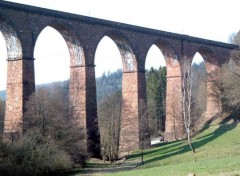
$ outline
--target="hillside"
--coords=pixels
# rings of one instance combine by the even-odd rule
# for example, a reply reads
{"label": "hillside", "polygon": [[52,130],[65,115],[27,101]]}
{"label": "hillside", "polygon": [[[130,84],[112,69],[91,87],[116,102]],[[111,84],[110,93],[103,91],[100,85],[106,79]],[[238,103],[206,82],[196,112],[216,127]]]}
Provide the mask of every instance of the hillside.
{"label": "hillside", "polygon": [[[237,120],[230,119],[222,123],[217,123],[213,122],[207,129],[195,137],[194,140],[193,145],[196,149],[196,153],[194,154],[190,151],[189,147],[185,141],[174,142],[160,145],[160,146],[149,150],[145,152],[145,165],[138,167],[138,169],[131,172],[124,172],[115,175],[160,175],[167,176],[172,175],[185,176],[190,173],[193,173],[197,175],[217,175],[225,173],[233,174],[240,174],[240,140],[239,136],[240,132],[240,125]],[[131,160],[136,160],[140,157],[137,155],[131,156]]]}
{"label": "hillside", "polygon": [[[69,82],[67,79],[66,81],[62,81],[54,82],[43,84],[36,85],[36,89],[41,88],[53,89],[55,85],[56,86],[59,86],[67,92],[68,92],[69,86],[68,87],[69,83]],[[6,90],[1,90],[0,93],[0,99],[5,101],[6,99]]]}
{"label": "hillside", "polygon": [[113,94],[113,93],[118,91],[121,90],[122,86],[122,69],[121,71],[120,69],[116,71],[111,73],[106,73],[104,72],[101,77],[97,78],[96,77],[97,100],[98,102],[102,100],[107,95]]}
{"label": "hillside", "polygon": [[[122,172],[114,172],[114,174],[106,174],[104,175],[125,176],[156,176],[185,176],[193,172],[196,176],[201,175],[240,175],[240,140],[239,136],[240,132],[240,124],[238,123],[239,119],[234,119],[228,118],[220,121],[219,119],[213,122],[201,133],[196,136],[193,141],[193,145],[196,149],[196,153],[194,154],[190,151],[189,147],[186,141],[180,141],[167,143],[156,146],[151,149],[145,151],[144,156],[145,164],[137,167],[134,170]],[[132,163],[140,163],[140,154],[136,152],[135,154],[129,156],[124,166],[125,168]],[[91,161],[88,165],[92,165]],[[100,170],[104,172],[104,169],[100,169]]]}

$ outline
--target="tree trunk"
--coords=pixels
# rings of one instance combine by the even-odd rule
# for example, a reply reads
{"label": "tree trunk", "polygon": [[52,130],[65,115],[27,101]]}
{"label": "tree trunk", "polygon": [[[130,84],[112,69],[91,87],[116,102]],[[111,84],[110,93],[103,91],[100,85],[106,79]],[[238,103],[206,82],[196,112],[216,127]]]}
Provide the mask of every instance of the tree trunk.
{"label": "tree trunk", "polygon": [[197,153],[196,152],[192,144],[191,139],[190,132],[188,132],[188,142],[191,149],[193,153]]}

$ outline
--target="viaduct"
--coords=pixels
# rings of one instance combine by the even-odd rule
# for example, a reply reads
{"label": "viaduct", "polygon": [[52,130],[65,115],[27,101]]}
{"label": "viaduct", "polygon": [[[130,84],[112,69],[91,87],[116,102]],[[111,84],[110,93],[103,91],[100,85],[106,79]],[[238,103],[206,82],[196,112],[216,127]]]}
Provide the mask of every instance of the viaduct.
{"label": "viaduct", "polygon": [[[199,52],[205,61],[207,73],[217,79],[221,72],[221,65],[229,59],[231,51],[238,47],[234,45],[183,35],[156,30],[115,22],[51,10],[13,3],[0,1],[0,30],[4,37],[6,43],[8,56],[7,61],[7,93],[4,129],[4,136],[22,131],[22,127],[23,117],[26,110],[26,103],[30,96],[35,90],[34,61],[34,49],[37,38],[43,29],[49,26],[57,30],[65,40],[69,50],[70,56],[70,102],[75,108],[75,113],[79,120],[79,125],[85,129],[86,138],[88,151],[95,155],[99,155],[100,151],[99,146],[100,142],[98,130],[96,94],[95,68],[94,61],[96,49],[99,43],[104,36],[108,36],[114,41],[118,48],[121,55],[123,65],[122,96],[123,101],[122,110],[120,140],[120,153],[124,153],[139,147],[142,141],[140,133],[145,127],[148,118],[144,115],[147,107],[146,94],[145,65],[146,56],[150,47],[154,44],[160,49],[166,61],[167,75],[166,126],[165,139],[169,141],[183,137],[182,102],[182,86],[183,64],[190,64],[196,52]],[[206,119],[213,117],[216,113],[221,112],[221,101],[214,99],[211,95],[214,91],[212,79],[209,78],[207,84],[207,100]],[[146,141],[150,142],[150,138]]]}

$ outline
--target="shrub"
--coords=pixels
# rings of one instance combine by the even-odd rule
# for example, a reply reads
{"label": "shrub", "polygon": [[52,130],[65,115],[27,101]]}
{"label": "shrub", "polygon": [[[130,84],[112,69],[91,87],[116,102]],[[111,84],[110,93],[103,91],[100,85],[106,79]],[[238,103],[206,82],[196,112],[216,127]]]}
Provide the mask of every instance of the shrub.
{"label": "shrub", "polygon": [[58,175],[62,174],[72,167],[72,163],[70,157],[65,151],[59,149],[59,148],[54,142],[51,138],[44,138],[38,133],[32,131],[27,133],[26,133],[19,138],[16,142],[12,143],[5,144],[1,144],[1,148],[0,151],[1,155],[0,168],[0,173],[6,175],[27,175],[25,176],[32,175]]}

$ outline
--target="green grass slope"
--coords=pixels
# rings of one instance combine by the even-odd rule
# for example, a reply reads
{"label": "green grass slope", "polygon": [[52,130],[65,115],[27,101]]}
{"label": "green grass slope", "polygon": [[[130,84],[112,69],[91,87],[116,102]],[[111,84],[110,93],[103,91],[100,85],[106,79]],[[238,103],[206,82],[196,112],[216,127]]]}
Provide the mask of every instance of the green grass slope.
{"label": "green grass slope", "polygon": [[[123,176],[142,176],[172,176],[170,175],[179,176],[186,176],[191,173],[195,174],[196,176],[215,175],[220,175],[224,176],[233,175],[240,175],[240,125],[237,120],[228,119],[230,120],[224,122],[224,124],[217,124],[211,125],[205,130],[194,138],[193,145],[196,149],[196,153],[192,153],[186,141],[180,141],[162,144],[159,146],[145,151],[144,158],[145,164],[138,167],[131,171],[119,172],[112,174],[108,174],[106,175]],[[130,156],[127,162],[139,161],[141,156],[137,153]]]}

